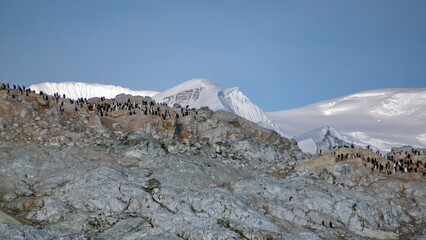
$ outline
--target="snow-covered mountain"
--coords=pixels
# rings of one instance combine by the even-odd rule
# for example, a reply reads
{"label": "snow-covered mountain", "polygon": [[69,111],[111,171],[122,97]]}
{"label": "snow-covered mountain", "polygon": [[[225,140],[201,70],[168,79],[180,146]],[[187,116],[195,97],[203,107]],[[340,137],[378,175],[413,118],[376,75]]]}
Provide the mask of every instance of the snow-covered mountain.
{"label": "snow-covered mountain", "polygon": [[38,92],[42,91],[48,94],[52,95],[55,93],[65,94],[67,98],[75,99],[80,98],[104,97],[109,98],[113,98],[118,95],[123,93],[133,95],[148,96],[152,97],[160,92],[154,91],[135,91],[130,89],[112,85],[96,84],[92,83],[76,82],[68,82],[56,83],[46,82],[48,83],[43,83],[31,85],[30,88]]}
{"label": "snow-covered mountain", "polygon": [[121,93],[133,95],[150,96],[158,102],[163,102],[171,106],[177,103],[184,107],[187,105],[197,108],[207,106],[213,110],[224,110],[233,113],[256,123],[262,127],[274,130],[282,136],[286,136],[282,130],[272,121],[268,117],[259,107],[254,104],[237,88],[232,88],[223,90],[212,81],[205,79],[192,79],[160,93],[155,91],[135,91],[125,88],[109,85],[96,84],[77,82],[51,83],[41,83],[30,86],[31,90],[42,91],[49,94],[59,93],[64,94],[69,98],[81,98],[100,97],[113,98]]}
{"label": "snow-covered mountain", "polygon": [[223,105],[220,101],[218,94],[222,91],[220,87],[211,81],[206,79],[191,79],[191,80],[184,82],[154,96],[153,98],[158,102],[162,102],[172,106],[176,103],[184,107],[188,105],[191,107],[199,108],[204,106],[208,106],[213,110],[223,109]]}
{"label": "snow-covered mountain", "polygon": [[[320,136],[324,126],[331,126],[335,132],[330,131],[331,135],[347,143],[353,142],[359,145],[369,145],[381,151],[386,152],[395,147],[406,145],[411,145],[415,147],[426,147],[426,88],[421,88],[417,89],[381,89],[361,92],[330,100],[324,101],[296,109],[276,112],[266,113],[270,118],[289,134],[299,140],[299,144],[304,151],[315,152],[322,148],[321,142],[327,142],[325,137],[321,138]],[[312,143],[316,144],[317,149],[314,151]],[[303,138],[304,143],[300,142]]]}
{"label": "snow-covered mountain", "polygon": [[343,135],[334,129],[328,126],[312,130],[301,135],[296,137],[295,139],[298,143],[299,146],[303,151],[311,153],[318,153],[327,151],[333,149],[334,147],[349,146],[353,145],[359,147],[364,144],[360,144],[354,139]]}
{"label": "snow-covered mountain", "polygon": [[254,104],[236,87],[223,90],[212,81],[205,79],[192,79],[167,90],[152,97],[158,102],[163,102],[172,107],[176,102],[182,106],[190,105],[188,106],[197,108],[207,106],[213,110],[224,110],[235,114],[256,123],[262,127],[274,130],[282,136],[286,136],[282,130],[272,121],[267,116],[259,107]]}

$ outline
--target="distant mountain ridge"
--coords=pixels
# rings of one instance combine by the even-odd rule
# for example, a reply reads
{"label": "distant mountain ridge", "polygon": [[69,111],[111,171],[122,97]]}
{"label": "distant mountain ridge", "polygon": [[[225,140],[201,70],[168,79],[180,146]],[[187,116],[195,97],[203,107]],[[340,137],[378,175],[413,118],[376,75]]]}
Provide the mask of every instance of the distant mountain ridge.
{"label": "distant mountain ridge", "polygon": [[232,88],[223,90],[211,80],[205,79],[191,79],[167,90],[163,92],[149,91],[134,91],[129,89],[111,85],[107,85],[76,82],[52,83],[41,83],[30,86],[31,90],[42,91],[49,94],[59,93],[60,94],[66,94],[67,97],[76,99],[81,98],[100,97],[113,98],[121,93],[133,95],[150,96],[157,102],[161,103],[165,103],[171,106],[177,103],[184,107],[187,105],[192,108],[198,108],[206,106],[213,110],[222,110],[230,112],[247,119],[265,128],[271,129],[283,136],[287,136],[259,107],[254,104],[237,88]]}
{"label": "distant mountain ridge", "polygon": [[[339,138],[343,141],[350,142],[364,146],[369,145],[383,152],[388,152],[393,147],[397,147],[405,145],[409,145],[422,148],[426,148],[426,88],[410,89],[403,88],[399,89],[382,89],[366,91],[316,103],[303,107],[290,110],[266,113],[272,120],[289,134],[299,140],[299,144],[303,150],[313,153],[318,152],[323,146],[319,143],[327,140],[318,138],[323,127],[330,126],[335,137]],[[316,150],[312,149],[312,142],[317,143]],[[306,146],[309,145],[309,151],[300,142],[303,140]]]}

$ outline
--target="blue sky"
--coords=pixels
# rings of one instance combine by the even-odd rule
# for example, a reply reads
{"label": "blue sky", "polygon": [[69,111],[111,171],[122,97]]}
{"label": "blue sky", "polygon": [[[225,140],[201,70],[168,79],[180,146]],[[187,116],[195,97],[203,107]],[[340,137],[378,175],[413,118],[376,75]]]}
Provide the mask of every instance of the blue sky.
{"label": "blue sky", "polygon": [[162,91],[191,78],[209,78],[224,88],[237,86],[255,103],[267,112],[294,108],[360,91],[379,88],[426,87],[426,1],[361,0],[353,1],[302,1],[280,1],[220,0],[186,1],[182,0],[122,1],[95,0],[85,1],[48,1],[0,0],[0,81],[26,85],[43,82],[79,81],[119,85],[137,90],[151,90]]}

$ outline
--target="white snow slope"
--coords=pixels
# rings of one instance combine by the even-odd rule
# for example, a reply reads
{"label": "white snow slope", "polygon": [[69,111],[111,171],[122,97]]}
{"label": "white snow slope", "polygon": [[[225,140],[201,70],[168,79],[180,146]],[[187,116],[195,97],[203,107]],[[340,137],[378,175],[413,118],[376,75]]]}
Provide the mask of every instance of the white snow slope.
{"label": "white snow slope", "polygon": [[114,98],[118,95],[122,93],[137,96],[149,96],[151,97],[159,93],[155,91],[135,91],[130,89],[112,85],[94,84],[90,83],[78,82],[70,82],[54,83],[46,82],[48,83],[43,83],[31,85],[30,88],[38,92],[42,91],[48,94],[53,95],[54,93],[65,94],[67,98],[75,99],[80,98],[104,97],[109,98]]}
{"label": "white snow slope", "polygon": [[355,139],[345,136],[340,133],[334,129],[330,127],[322,127],[324,128],[315,129],[296,137],[295,139],[298,143],[299,146],[303,151],[311,153],[319,153],[322,151],[324,152],[332,149],[335,147],[347,146],[349,147],[352,145],[359,147],[365,147],[366,144],[361,144]]}
{"label": "white snow slope", "polygon": [[187,105],[197,108],[207,106],[214,111],[223,110],[230,112],[247,119],[257,124],[262,127],[274,130],[282,136],[286,136],[282,130],[272,121],[271,121],[261,109],[250,101],[238,88],[231,88],[223,90],[212,81],[205,79],[192,79],[167,90],[152,97],[158,102],[164,102],[171,106],[177,103],[184,107]]}
{"label": "white snow slope", "polygon": [[[347,143],[354,143],[361,146],[369,145],[383,152],[387,152],[393,147],[397,147],[407,145],[424,148],[426,147],[426,88],[418,88],[414,89],[381,89],[361,92],[338,98],[324,101],[296,109],[266,113],[269,117],[290,135],[296,137],[302,150],[314,153],[318,152],[324,139],[316,137],[322,131],[324,126],[330,126],[336,130],[332,135],[335,135],[343,141]],[[300,141],[305,141],[305,145],[310,147],[303,147]],[[313,142],[317,146],[317,150],[312,147]],[[310,131],[310,135],[306,133]]]}
{"label": "white snow slope", "polygon": [[164,102],[171,106],[177,103],[184,107],[188,105],[192,108],[197,108],[207,106],[213,110],[224,110],[230,112],[247,119],[257,124],[262,127],[274,130],[282,136],[286,136],[282,130],[272,121],[271,121],[263,111],[249,100],[238,88],[231,88],[223,91],[220,87],[210,80],[204,79],[192,79],[160,93],[155,91],[133,91],[129,89],[110,85],[94,84],[78,82],[50,83],[41,83],[30,86],[31,90],[42,91],[49,94],[59,93],[60,94],[66,94],[66,97],[75,99],[80,98],[102,97],[113,98],[121,93],[133,95],[150,96],[158,102]]}

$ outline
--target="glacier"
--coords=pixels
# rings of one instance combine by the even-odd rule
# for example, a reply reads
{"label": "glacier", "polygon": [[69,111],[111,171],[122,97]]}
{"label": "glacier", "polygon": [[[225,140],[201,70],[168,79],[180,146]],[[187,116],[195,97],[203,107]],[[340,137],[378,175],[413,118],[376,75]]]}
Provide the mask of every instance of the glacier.
{"label": "glacier", "polygon": [[[372,90],[356,93],[333,99],[323,101],[295,109],[267,113],[268,117],[272,119],[276,124],[297,140],[303,151],[316,153],[324,147],[320,143],[328,140],[324,137],[320,139],[319,131],[327,126],[332,127],[334,136],[348,143],[355,143],[363,146],[368,145],[382,152],[388,152],[393,147],[408,145],[419,148],[426,148],[426,88],[393,88]],[[300,144],[302,139],[304,143]]]}
{"label": "glacier", "polygon": [[65,94],[67,98],[75,99],[82,98],[103,97],[110,98],[114,98],[120,94],[127,94],[137,96],[148,96],[152,97],[160,92],[154,91],[137,91],[113,85],[109,85],[93,83],[77,82],[63,82],[59,83],[51,82],[47,82],[45,83],[34,84],[29,87],[38,92],[42,91],[45,93],[52,95],[56,93]]}
{"label": "glacier", "polygon": [[175,104],[179,104],[183,107],[188,106],[192,108],[198,108],[206,106],[215,111],[220,110],[228,111],[253,122],[264,128],[273,130],[283,136],[287,136],[280,127],[273,122],[265,113],[265,112],[253,103],[236,87],[223,90],[211,80],[197,78],[186,81],[162,92],[154,91],[134,91],[130,89],[112,85],[95,84],[80,82],[44,83],[31,85],[30,88],[36,91],[42,91],[49,94],[57,93],[66,95],[66,97],[74,99],[81,98],[101,97],[114,98],[120,94],[124,94],[146,96],[152,97],[156,102],[165,103],[171,107]]}

